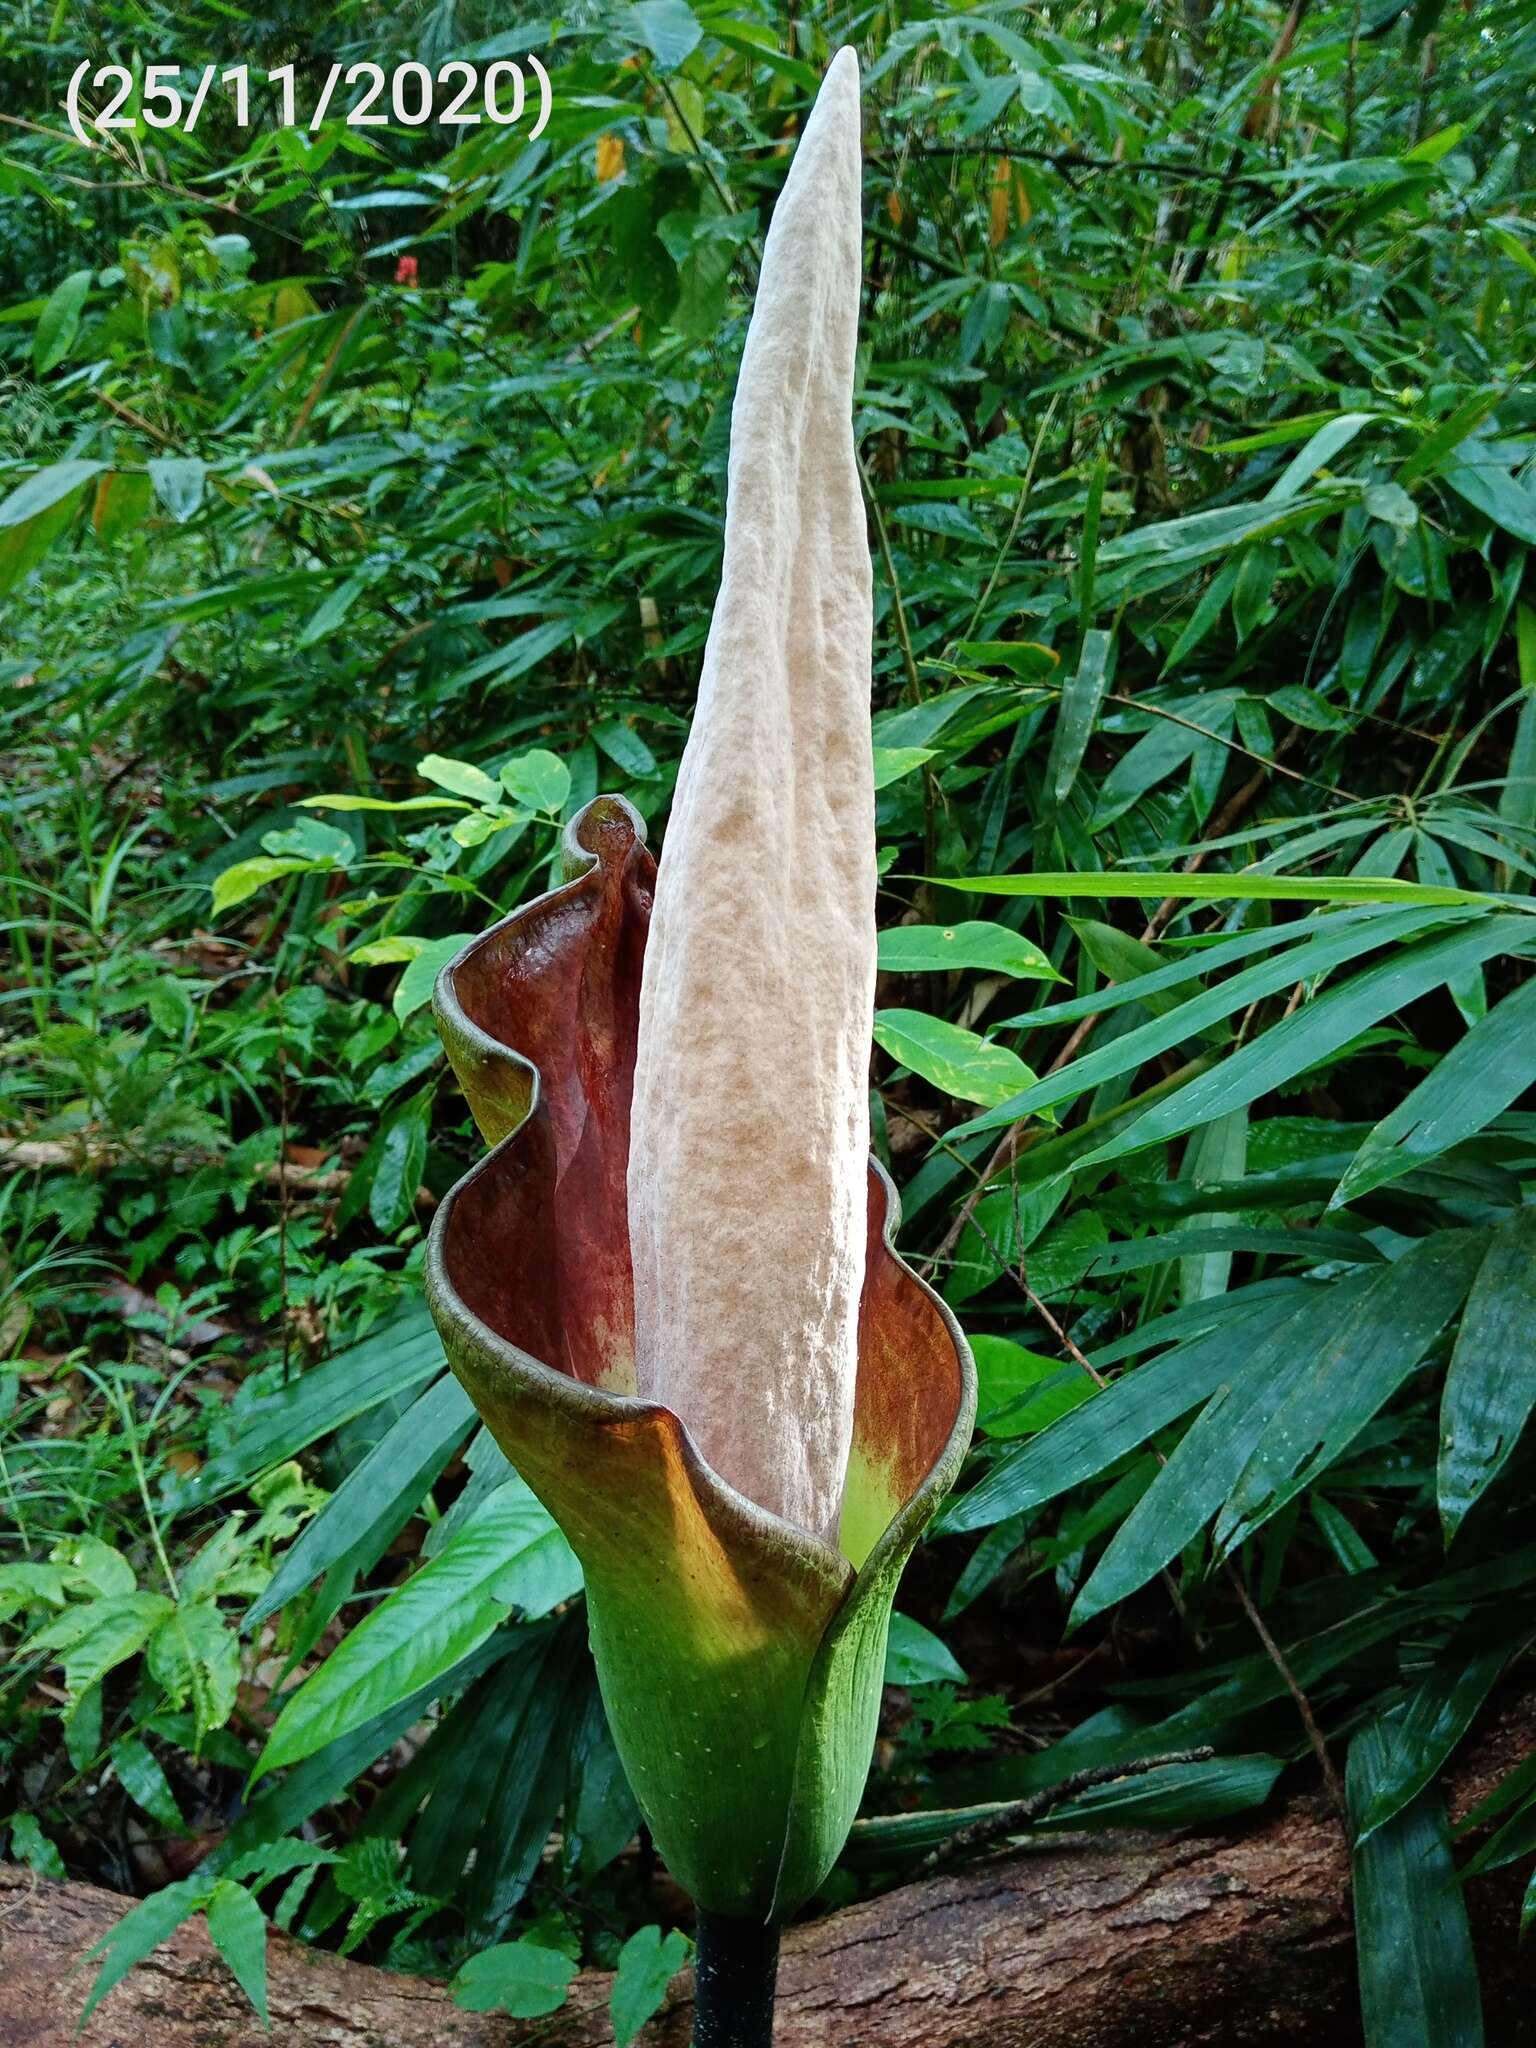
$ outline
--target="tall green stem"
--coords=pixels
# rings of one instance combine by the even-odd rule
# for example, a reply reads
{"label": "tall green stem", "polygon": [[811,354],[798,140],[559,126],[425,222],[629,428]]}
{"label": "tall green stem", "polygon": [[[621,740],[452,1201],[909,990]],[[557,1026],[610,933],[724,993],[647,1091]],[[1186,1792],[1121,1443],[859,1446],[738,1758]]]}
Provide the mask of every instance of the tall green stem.
{"label": "tall green stem", "polygon": [[692,2048],[771,2048],[780,1933],[777,1921],[761,1922],[700,1912],[696,1931],[695,2008]]}

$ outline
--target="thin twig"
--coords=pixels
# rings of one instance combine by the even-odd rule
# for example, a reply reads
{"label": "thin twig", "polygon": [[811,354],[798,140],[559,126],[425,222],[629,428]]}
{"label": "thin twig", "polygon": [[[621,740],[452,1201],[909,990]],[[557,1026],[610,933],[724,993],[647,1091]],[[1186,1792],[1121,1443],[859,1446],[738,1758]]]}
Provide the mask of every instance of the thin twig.
{"label": "thin twig", "polygon": [[1024,510],[1032,490],[1035,475],[1045,436],[1053,421],[1061,394],[1052,394],[1035,437],[1007,534],[994,562],[991,572],[973,611],[964,639],[968,640],[973,637],[1001,573],[1004,562],[1011,551]]}
{"label": "thin twig", "polygon": [[1092,1767],[1070,1774],[1056,1785],[978,1816],[927,1853],[918,1863],[914,1875],[926,1875],[948,1863],[990,1847],[998,1841],[1022,1833],[1048,1813],[1089,1789],[1150,1773],[1156,1769],[1210,1761],[1216,1752],[1206,1746],[1103,1766]]}
{"label": "thin twig", "polygon": [[1310,1745],[1318,1762],[1329,1799],[1340,1819],[1346,1819],[1347,1809],[1343,1787],[1306,1693],[1292,1671],[1280,1647],[1268,1628],[1239,1571],[1230,1558],[1224,1561],[1223,1570],[1260,1642],[1294,1702]]}

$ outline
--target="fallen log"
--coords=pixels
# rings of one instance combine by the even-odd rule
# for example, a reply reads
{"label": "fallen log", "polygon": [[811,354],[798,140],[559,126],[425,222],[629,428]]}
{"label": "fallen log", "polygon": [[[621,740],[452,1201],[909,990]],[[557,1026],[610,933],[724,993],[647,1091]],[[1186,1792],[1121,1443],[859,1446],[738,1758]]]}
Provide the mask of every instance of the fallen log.
{"label": "fallen log", "polygon": [[[1340,1825],[1320,1799],[1302,1798],[1223,1836],[1112,1834],[1058,1838],[895,1890],[789,1931],[783,1951],[777,2048],[1241,2048],[1276,2048],[1304,2037],[1339,2048],[1360,2044],[1346,1850]],[[458,2010],[442,1986],[338,1958],[274,1933],[270,1945],[271,2035],[265,2034],[199,1925],[185,1926],[110,1994],[79,2036],[74,2031],[92,1974],[80,1957],[127,1909],[123,1898],[87,1884],[52,1882],[0,1867],[0,2048],[273,2048],[604,2048],[610,1977],[586,1971],[560,2014],[528,2023]],[[1467,1892],[1484,1984],[1489,2048],[1531,2040],[1530,1973],[1515,1938],[1523,1873],[1512,1869],[1475,1881]],[[1536,1742],[1536,1695],[1524,1695],[1493,1715],[1453,1774],[1448,1796],[1453,1816],[1478,1801]],[[685,2048],[691,2021],[689,1979],[680,1975],[664,2013],[640,2037],[645,2048]]]}

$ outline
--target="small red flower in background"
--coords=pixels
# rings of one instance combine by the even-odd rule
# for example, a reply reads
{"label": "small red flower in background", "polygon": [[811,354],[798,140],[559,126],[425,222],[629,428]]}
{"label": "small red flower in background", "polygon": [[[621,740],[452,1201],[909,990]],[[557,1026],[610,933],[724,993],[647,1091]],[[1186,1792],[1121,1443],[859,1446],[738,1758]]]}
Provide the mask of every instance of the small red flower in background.
{"label": "small red flower in background", "polygon": [[412,255],[403,255],[398,259],[395,272],[395,283],[409,287],[415,287],[419,280],[419,268],[418,259]]}

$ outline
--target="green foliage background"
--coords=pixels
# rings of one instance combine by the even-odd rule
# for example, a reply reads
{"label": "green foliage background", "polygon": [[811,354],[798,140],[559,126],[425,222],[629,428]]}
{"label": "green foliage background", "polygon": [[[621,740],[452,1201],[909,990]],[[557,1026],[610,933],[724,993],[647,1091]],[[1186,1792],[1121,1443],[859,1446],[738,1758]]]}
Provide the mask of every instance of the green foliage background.
{"label": "green foliage background", "polygon": [[[654,0],[517,19],[480,5],[17,5],[0,31],[0,747],[0,1213],[4,1213],[0,1739],[15,1856],[147,1894],[106,1957],[98,1992],[196,1909],[259,2005],[266,1916],[327,1944],[459,1978],[465,2003],[551,2011],[579,1961],[622,1962],[619,2030],[642,2026],[681,1958],[592,1687],[574,1562],[447,1380],[415,1286],[429,1209],[475,1151],[424,1009],[435,967],[500,909],[546,886],[561,819],[610,787],[663,828],[718,573],[729,398],[763,231],[797,126],[832,47],[856,43],[866,79],[866,291],[857,418],[876,560],[882,967],[873,1099],[878,1146],[904,1188],[907,1254],[931,1271],[976,1337],[984,1411],[970,1479],[909,1575],[880,1768],[830,1901],[899,1877],[972,1806],[1191,1747],[1215,1753],[1081,1793],[1055,1825],[1210,1823],[1328,1771],[1354,1839],[1364,2017],[1372,2048],[1481,2039],[1462,1889],[1446,1880],[1536,1852],[1536,1771],[1522,1767],[1452,1849],[1438,1777],[1536,1632],[1531,1544],[1536,801],[1534,20],[1523,5],[879,5],[805,15]],[[553,82],[548,127],[282,126],[261,74],[291,63],[305,123],[332,63],[516,59],[534,50]],[[216,85],[191,136],[145,120],[144,64],[252,66],[250,124]],[[58,111],[81,62],[127,64],[133,125],[84,151]],[[281,1708],[283,1767],[246,1780]]]}

